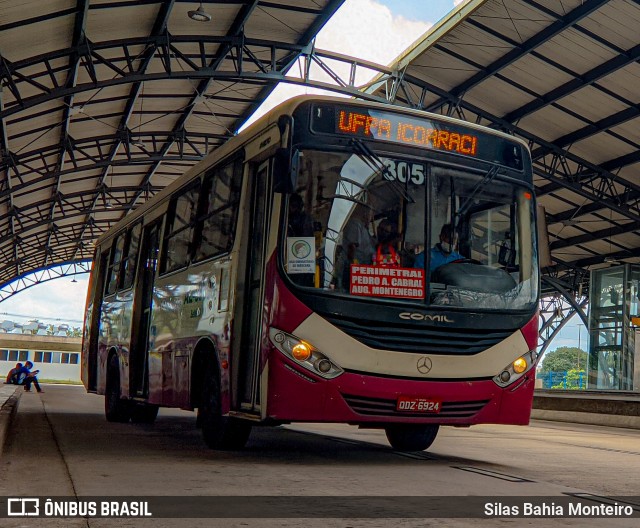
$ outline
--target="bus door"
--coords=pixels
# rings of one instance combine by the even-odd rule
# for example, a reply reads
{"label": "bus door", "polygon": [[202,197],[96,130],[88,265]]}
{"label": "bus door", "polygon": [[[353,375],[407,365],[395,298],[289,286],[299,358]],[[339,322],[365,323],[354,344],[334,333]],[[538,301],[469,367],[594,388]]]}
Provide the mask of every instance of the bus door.
{"label": "bus door", "polygon": [[147,398],[149,394],[149,332],[151,317],[151,310],[153,295],[153,288],[157,267],[159,251],[161,221],[157,221],[143,228],[141,247],[141,253],[138,263],[137,278],[133,316],[130,362],[130,395],[134,397]]}
{"label": "bus door", "polygon": [[258,411],[260,407],[260,392],[259,379],[260,357],[262,337],[262,326],[265,266],[265,256],[269,215],[270,161],[266,161],[257,167],[257,171],[250,179],[250,208],[251,213],[247,251],[247,265],[244,297],[240,346],[239,395],[241,409],[248,411]]}

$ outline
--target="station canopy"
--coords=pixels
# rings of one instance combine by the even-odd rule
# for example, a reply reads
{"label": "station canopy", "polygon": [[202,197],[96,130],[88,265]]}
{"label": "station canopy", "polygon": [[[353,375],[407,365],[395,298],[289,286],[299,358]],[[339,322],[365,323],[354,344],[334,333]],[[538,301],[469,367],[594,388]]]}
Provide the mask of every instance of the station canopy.
{"label": "station canopy", "polygon": [[[542,271],[546,276],[562,280],[569,290],[578,291],[588,280],[588,270],[623,263],[640,263],[640,0],[471,0],[460,5],[391,66],[397,80],[395,101],[504,130],[528,141],[533,155],[536,195],[546,211],[552,263]],[[377,93],[390,90],[387,82]]]}
{"label": "station canopy", "polygon": [[211,0],[200,2],[167,0],[0,0],[0,288],[32,272],[60,264],[92,259],[94,240],[122,217],[166,186],[217,146],[232,136],[267,96],[344,0]]}

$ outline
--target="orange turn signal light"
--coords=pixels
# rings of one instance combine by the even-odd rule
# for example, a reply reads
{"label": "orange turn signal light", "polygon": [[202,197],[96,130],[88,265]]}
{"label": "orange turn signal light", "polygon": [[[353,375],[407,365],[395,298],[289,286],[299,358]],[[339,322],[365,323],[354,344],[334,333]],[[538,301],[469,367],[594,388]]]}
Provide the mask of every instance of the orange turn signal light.
{"label": "orange turn signal light", "polygon": [[521,374],[525,371],[527,367],[527,363],[525,359],[521,358],[519,358],[513,362],[513,369],[517,374]]}
{"label": "orange turn signal light", "polygon": [[308,360],[311,356],[311,349],[306,343],[302,342],[295,345],[292,349],[292,354],[295,359],[299,361],[304,361]]}

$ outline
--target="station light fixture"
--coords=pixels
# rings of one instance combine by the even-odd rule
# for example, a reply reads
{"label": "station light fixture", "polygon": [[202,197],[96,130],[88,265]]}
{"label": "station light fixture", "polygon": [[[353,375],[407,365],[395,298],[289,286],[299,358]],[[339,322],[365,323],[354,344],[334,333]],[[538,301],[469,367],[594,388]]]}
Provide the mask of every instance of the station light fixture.
{"label": "station light fixture", "polygon": [[188,11],[188,16],[193,20],[201,22],[209,22],[212,20],[212,16],[204,11],[202,4],[202,1],[197,9]]}

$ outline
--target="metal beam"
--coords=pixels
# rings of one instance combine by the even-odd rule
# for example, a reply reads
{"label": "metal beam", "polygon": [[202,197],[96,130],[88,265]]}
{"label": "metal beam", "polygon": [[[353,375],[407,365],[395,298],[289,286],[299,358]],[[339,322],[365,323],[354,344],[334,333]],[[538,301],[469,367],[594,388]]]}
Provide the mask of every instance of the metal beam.
{"label": "metal beam", "polygon": [[[75,94],[71,94],[64,98],[64,102],[63,117],[60,134],[60,147],[58,163],[55,172],[57,174],[54,194],[59,191],[61,183],[61,177],[69,147],[69,130]],[[84,42],[87,17],[89,6],[89,0],[77,0],[76,14],[72,39],[72,47],[77,50],[81,48]],[[70,63],[65,86],[75,86],[77,80],[80,62],[83,56],[76,52],[70,59]],[[57,202],[54,200],[50,209],[51,227],[54,222]],[[45,257],[44,266],[48,265],[48,257],[45,252]],[[48,243],[52,240],[50,237]]]}

